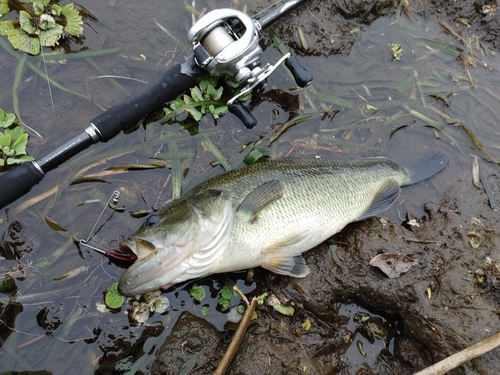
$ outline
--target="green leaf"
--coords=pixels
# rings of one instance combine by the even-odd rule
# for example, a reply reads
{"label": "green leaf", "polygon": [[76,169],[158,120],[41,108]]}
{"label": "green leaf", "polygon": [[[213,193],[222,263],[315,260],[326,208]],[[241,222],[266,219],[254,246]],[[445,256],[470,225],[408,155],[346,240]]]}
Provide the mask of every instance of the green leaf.
{"label": "green leaf", "polygon": [[8,3],[9,5],[9,0],[1,0],[0,3],[0,17],[1,17],[6,14],[9,13],[10,9]]}
{"label": "green leaf", "polygon": [[218,119],[221,115],[225,114],[228,110],[228,106],[227,105],[223,105],[216,107],[214,105],[210,105],[209,108],[209,110],[210,114],[215,118],[213,119]]}
{"label": "green leaf", "polygon": [[252,165],[259,161],[261,159],[269,156],[267,149],[263,148],[254,148],[244,159],[244,163],[247,165]]}
{"label": "green leaf", "polygon": [[19,16],[19,20],[21,28],[29,34],[33,34],[37,31],[36,27],[32,24],[32,19],[30,15],[30,14],[25,11],[20,11]]}
{"label": "green leaf", "polygon": [[38,24],[40,29],[43,30],[49,30],[55,27],[56,23],[54,19],[51,15],[47,14],[42,14],[40,17]]}
{"label": "green leaf", "polygon": [[5,116],[4,120],[2,124],[2,127],[7,128],[11,126],[14,122],[16,119],[16,115],[12,113],[7,113]]}
{"label": "green leaf", "polygon": [[4,148],[10,146],[11,142],[11,138],[10,134],[6,134],[0,133],[0,147]]}
{"label": "green leaf", "polygon": [[57,45],[60,38],[62,37],[63,33],[63,26],[59,25],[60,24],[55,24],[52,28],[40,32],[40,37],[39,35],[41,47],[42,46],[49,46],[51,47]]}
{"label": "green leaf", "polygon": [[61,10],[62,10],[61,6],[57,4],[53,4],[52,7],[51,13],[56,16],[60,16],[61,14]]}
{"label": "green leaf", "polygon": [[72,3],[68,4],[61,8],[61,13],[66,19],[66,24],[64,29],[69,35],[77,36],[83,33],[83,28],[79,25],[83,25],[83,21],[81,16],[79,12],[74,8]]}
{"label": "green leaf", "polygon": [[24,133],[16,140],[12,146],[12,147],[15,151],[16,156],[17,155],[26,155],[26,148],[29,135],[26,133]]}
{"label": "green leaf", "polygon": [[8,31],[7,36],[13,47],[22,51],[28,53],[32,55],[40,55],[40,41],[38,38],[30,37],[24,30],[20,29],[15,29]]}
{"label": "green leaf", "polygon": [[244,305],[238,305],[237,310],[239,314],[243,314],[245,312],[246,308]]}
{"label": "green leaf", "polygon": [[44,10],[46,4],[44,4],[45,0],[30,0],[33,4],[33,9],[36,15],[40,15]]}
{"label": "green leaf", "polygon": [[210,84],[207,90],[207,94],[210,96],[206,99],[213,100],[219,100],[222,96],[223,92],[223,88],[222,86],[217,89],[215,89],[215,87],[211,85]]}
{"label": "green leaf", "polygon": [[201,312],[203,316],[207,316],[209,313],[209,305],[204,305],[201,310]]}
{"label": "green leaf", "polygon": [[189,293],[194,299],[200,302],[205,298],[205,291],[203,287],[204,286],[199,286],[196,284],[195,284],[190,288]]}
{"label": "green leaf", "polygon": [[263,304],[265,300],[268,295],[268,293],[266,292],[264,293],[258,297],[257,298],[257,302],[260,306],[261,305]]}
{"label": "green leaf", "polygon": [[118,282],[115,282],[107,289],[105,297],[105,303],[108,308],[113,309],[117,309],[121,307],[124,303],[125,301],[125,297],[118,292]]}
{"label": "green leaf", "polygon": [[183,103],[181,96],[179,96],[169,105],[172,110],[176,110],[184,105],[184,101]]}
{"label": "green leaf", "polygon": [[0,35],[2,36],[6,36],[8,35],[8,31],[11,30],[15,29],[14,25],[13,25],[12,21],[8,20],[9,21],[4,21],[0,22]]}
{"label": "green leaf", "polygon": [[231,289],[226,286],[224,286],[220,291],[221,296],[229,300],[233,296],[233,292],[232,289]]}
{"label": "green leaf", "polygon": [[15,150],[14,150],[9,146],[5,146],[5,148],[4,146],[2,150],[4,154],[4,155],[9,156],[14,156],[15,154]]}
{"label": "green leaf", "polygon": [[192,116],[196,121],[200,121],[203,116],[203,113],[196,109],[197,108],[191,107],[187,107],[185,110],[188,114]]}
{"label": "green leaf", "polygon": [[[11,165],[14,164],[21,164],[27,162],[36,160],[35,159],[35,158],[29,155],[21,155],[21,156],[13,158],[8,158],[7,160],[7,164]],[[11,161],[9,164],[9,160]]]}
{"label": "green leaf", "polygon": [[200,89],[198,86],[195,86],[190,89],[192,99],[196,102],[202,101],[204,100],[202,91]]}
{"label": "green leaf", "polygon": [[221,296],[218,301],[218,304],[221,306],[222,310],[226,310],[229,309],[230,305],[230,303],[229,299],[225,298]]}
{"label": "green leaf", "polygon": [[11,137],[11,142],[14,141],[15,141],[20,138],[23,134],[25,134],[24,128],[20,126],[16,126],[14,127],[5,129],[4,134],[12,136]]}
{"label": "green leaf", "polygon": [[292,306],[288,306],[281,304],[277,304],[273,306],[274,309],[280,313],[287,316],[293,316],[294,314],[294,309]]}

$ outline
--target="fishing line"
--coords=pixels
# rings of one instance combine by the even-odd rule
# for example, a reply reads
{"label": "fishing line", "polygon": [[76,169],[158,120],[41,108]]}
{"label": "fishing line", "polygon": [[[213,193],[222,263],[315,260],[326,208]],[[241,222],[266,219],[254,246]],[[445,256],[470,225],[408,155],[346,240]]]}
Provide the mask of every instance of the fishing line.
{"label": "fishing line", "polygon": [[[95,230],[107,207],[110,206],[113,210],[117,209],[115,208],[122,209],[117,207],[117,205],[119,200],[120,192],[116,190],[111,194],[111,195],[106,204],[103,208],[88,236],[85,240],[81,239],[79,242],[83,245],[93,248],[92,246],[88,245],[89,241],[96,235],[109,220],[109,219],[105,221],[97,231]],[[103,250],[99,250],[100,253]]]}

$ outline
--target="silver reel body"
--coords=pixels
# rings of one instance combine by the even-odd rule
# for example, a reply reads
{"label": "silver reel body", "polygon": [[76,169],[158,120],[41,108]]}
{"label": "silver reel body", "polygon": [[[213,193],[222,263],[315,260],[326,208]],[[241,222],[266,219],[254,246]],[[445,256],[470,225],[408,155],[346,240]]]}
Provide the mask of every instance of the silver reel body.
{"label": "silver reel body", "polygon": [[261,72],[260,63],[260,58],[263,52],[259,44],[261,29],[260,24],[244,13],[233,9],[220,9],[209,12],[198,21],[188,32],[188,39],[193,46],[195,60],[198,65],[214,75],[224,75],[228,77],[238,86],[247,82],[251,82]]}

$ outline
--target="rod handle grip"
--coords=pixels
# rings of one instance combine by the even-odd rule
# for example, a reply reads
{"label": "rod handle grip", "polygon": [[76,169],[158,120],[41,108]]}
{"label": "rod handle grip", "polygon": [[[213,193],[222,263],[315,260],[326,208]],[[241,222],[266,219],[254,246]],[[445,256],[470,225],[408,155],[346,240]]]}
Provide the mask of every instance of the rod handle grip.
{"label": "rod handle grip", "polygon": [[20,198],[31,190],[31,188],[43,179],[44,175],[31,161],[17,166],[11,170],[1,175],[0,176],[0,209]]}
{"label": "rod handle grip", "polygon": [[121,130],[129,129],[134,126],[143,118],[148,114],[160,108],[165,104],[195,85],[195,79],[202,74],[202,70],[196,71],[183,72],[183,64],[177,64],[159,76],[153,81],[141,89],[91,120],[91,123],[99,130],[101,141],[107,141],[119,134]]}

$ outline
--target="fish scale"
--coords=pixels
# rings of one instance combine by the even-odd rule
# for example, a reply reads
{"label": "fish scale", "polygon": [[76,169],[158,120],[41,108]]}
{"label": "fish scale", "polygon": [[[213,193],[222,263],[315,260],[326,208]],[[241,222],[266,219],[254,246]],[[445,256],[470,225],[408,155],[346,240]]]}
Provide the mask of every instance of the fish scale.
{"label": "fish scale", "polygon": [[400,188],[430,178],[446,166],[448,158],[440,152],[434,152],[404,163],[398,163],[386,158],[347,159],[289,158],[261,163],[222,174],[204,182],[165,207],[155,220],[149,219],[121,246],[138,254],[138,261],[125,272],[119,283],[119,292],[125,295],[133,295],[171,286],[183,281],[216,273],[237,271],[259,266],[279,274],[305,278],[309,271],[301,254],[338,232],[348,223],[379,214],[389,208],[399,195]]}

